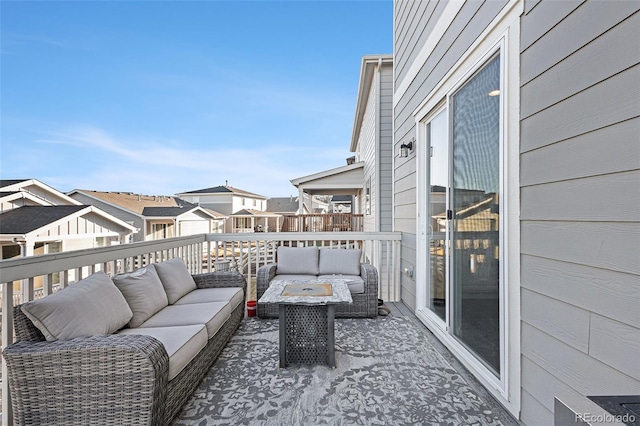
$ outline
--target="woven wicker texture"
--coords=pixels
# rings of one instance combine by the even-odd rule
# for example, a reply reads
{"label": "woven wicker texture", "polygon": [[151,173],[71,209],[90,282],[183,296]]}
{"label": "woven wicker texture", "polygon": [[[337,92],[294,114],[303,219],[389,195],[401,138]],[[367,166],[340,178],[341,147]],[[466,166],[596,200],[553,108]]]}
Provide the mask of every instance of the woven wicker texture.
{"label": "woven wicker texture", "polygon": [[[7,367],[15,425],[67,425],[71,424],[94,425],[166,425],[170,423],[206,374],[240,324],[244,315],[244,302],[235,308],[230,318],[204,348],[177,377],[168,383],[168,357],[163,345],[153,337],[140,335],[118,335],[94,336],[63,341],[46,342],[42,334],[21,311],[19,305],[15,309],[15,330],[17,343],[7,346],[3,352]],[[223,287],[242,287],[246,294],[246,280],[237,272],[216,272],[193,276],[198,288]]]}
{"label": "woven wicker texture", "polygon": [[[361,277],[364,281],[364,293],[356,294],[351,294],[353,300],[352,304],[335,305],[335,316],[338,318],[353,318],[364,317],[373,318],[377,316],[378,312],[378,276],[377,269],[373,266],[369,264],[360,264]],[[277,264],[273,263],[260,267],[257,272],[257,299],[260,299],[268,287],[271,280],[276,276]],[[278,304],[264,304],[258,303],[257,313],[260,318],[278,318]]]}

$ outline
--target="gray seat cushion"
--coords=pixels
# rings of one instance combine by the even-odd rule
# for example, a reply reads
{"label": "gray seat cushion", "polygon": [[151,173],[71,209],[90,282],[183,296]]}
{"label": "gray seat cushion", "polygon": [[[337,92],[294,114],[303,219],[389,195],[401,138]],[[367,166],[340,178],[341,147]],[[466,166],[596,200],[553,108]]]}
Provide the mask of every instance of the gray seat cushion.
{"label": "gray seat cushion", "polygon": [[142,324],[141,327],[166,327],[184,325],[204,324],[206,326],[208,338],[212,338],[223,325],[231,315],[231,308],[228,302],[210,302],[203,303],[176,305],[169,305],[154,315]]}
{"label": "gray seat cushion", "polygon": [[244,296],[242,288],[236,287],[228,287],[224,288],[209,288],[197,289],[189,293],[178,300],[174,305],[179,305],[199,303],[216,302],[228,302],[232,310],[234,309],[243,302]]}
{"label": "gray seat cushion", "polygon": [[47,341],[70,339],[87,336],[112,334],[127,324],[132,317],[132,312],[124,297],[108,276],[103,272],[98,272],[59,291],[43,298],[25,303],[21,307],[22,311],[44,335]]}
{"label": "gray seat cushion", "polygon": [[345,280],[351,294],[360,294],[364,293],[364,280],[358,275],[352,275],[330,274],[320,275],[317,279],[338,279]]}
{"label": "gray seat cushion", "polygon": [[181,372],[188,364],[206,345],[208,340],[207,336],[206,327],[202,324],[197,325],[192,325],[168,327],[142,328],[129,328],[119,331],[118,334],[137,335],[145,335],[153,337],[160,341],[163,345],[169,356],[169,368],[168,379],[171,380]]}
{"label": "gray seat cushion", "polygon": [[280,246],[277,250],[277,274],[301,274],[318,275],[318,253],[319,251],[317,247],[297,247],[293,248],[284,246]]}
{"label": "gray seat cushion", "polygon": [[166,293],[153,264],[129,273],[113,276],[113,281],[117,287],[123,294],[133,313],[129,326],[133,328],[137,327],[157,312],[168,305],[168,301]]}
{"label": "gray seat cushion", "polygon": [[196,285],[194,280],[183,261],[179,258],[173,258],[173,259],[155,264],[156,269],[161,282],[165,289],[169,304],[173,304],[183,296],[196,289]]}

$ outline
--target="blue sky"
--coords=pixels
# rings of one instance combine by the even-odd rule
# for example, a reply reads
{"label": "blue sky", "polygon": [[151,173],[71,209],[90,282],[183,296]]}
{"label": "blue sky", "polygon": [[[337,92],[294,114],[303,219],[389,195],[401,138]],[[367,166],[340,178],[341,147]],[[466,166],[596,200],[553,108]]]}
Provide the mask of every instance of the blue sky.
{"label": "blue sky", "polygon": [[2,179],[36,178],[59,190],[83,189],[165,195],[226,184],[270,197],[285,196],[298,193],[289,180],[346,164],[353,124],[362,55],[392,53],[393,1],[126,1],[0,2],[1,34],[1,118],[0,175]]}

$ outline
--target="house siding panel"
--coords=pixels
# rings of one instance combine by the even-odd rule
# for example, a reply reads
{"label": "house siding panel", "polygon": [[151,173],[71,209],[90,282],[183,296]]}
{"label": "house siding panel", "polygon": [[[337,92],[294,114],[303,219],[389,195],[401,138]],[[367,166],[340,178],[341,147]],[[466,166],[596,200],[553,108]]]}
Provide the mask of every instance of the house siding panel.
{"label": "house siding panel", "polygon": [[[557,24],[533,44],[524,48],[521,44],[521,83],[525,84],[566,58],[574,52],[597,39],[631,15],[637,12],[638,6],[637,1],[621,1],[612,3],[605,1],[586,1],[567,16],[556,16]],[[529,18],[527,14],[522,21],[522,27],[527,28],[531,25],[527,22]],[[545,2],[538,6],[543,7]]]}
{"label": "house siding panel", "polygon": [[[522,331],[522,356],[527,358],[582,395],[613,395],[636,394],[640,386],[640,381],[576,349],[540,330],[523,322]],[[527,389],[530,378],[527,375]]]}
{"label": "house siding panel", "polygon": [[380,199],[379,208],[380,231],[391,231],[393,228],[392,220],[393,202],[393,173],[392,168],[394,151],[393,146],[393,66],[384,66],[381,71],[380,78],[380,93],[379,136],[380,140],[379,155],[379,195]]}
{"label": "house siding panel", "polygon": [[[526,118],[567,98],[631,67],[635,64],[637,59],[632,55],[619,55],[620,50],[631,52],[640,50],[640,13],[636,13],[611,29],[595,40],[579,49],[558,63],[551,69],[542,73],[522,87],[522,96],[526,101],[521,104],[521,117]],[[558,78],[561,76],[571,76],[571,78]]]}
{"label": "house siding panel", "polygon": [[520,38],[521,48],[525,49],[531,45],[558,24],[559,21],[565,17],[582,4],[585,0],[566,0],[562,1],[545,1],[538,4],[532,1],[526,3],[534,4],[538,5],[527,12],[527,20],[522,22]]}
{"label": "house siding panel", "polygon": [[[537,402],[541,406],[537,407],[533,404],[525,410],[529,414],[530,408],[536,411],[542,411],[543,417],[547,417],[546,412],[553,413],[554,409],[554,395],[560,398],[567,397],[578,397],[580,394],[563,382],[559,380],[548,372],[526,357],[523,357],[521,365],[523,375],[531,377],[529,389],[522,394],[527,394]],[[537,425],[538,423],[527,422],[527,424],[532,424]],[[534,413],[536,417],[540,413]],[[523,405],[525,405],[524,398],[523,399]]]}
{"label": "house siding panel", "polygon": [[521,306],[521,312],[522,320],[529,324],[544,330],[550,335],[566,343],[583,352],[587,353],[589,348],[589,312],[583,309],[574,306],[528,290],[523,290],[521,293],[523,302]]}
{"label": "house siding panel", "polygon": [[640,327],[640,315],[638,315],[638,300],[640,300],[640,288],[637,276],[605,269],[528,255],[522,255],[522,287],[557,300],[565,302],[592,312],[638,328]]}
{"label": "house siding panel", "polygon": [[[521,152],[525,152],[535,149],[636,117],[640,116],[640,87],[637,83],[640,79],[640,66],[636,65],[600,83],[574,95],[559,103],[523,120],[521,124]],[[528,99],[523,97],[522,102],[527,103]]]}
{"label": "house siding panel", "polygon": [[364,231],[376,231],[375,217],[378,213],[377,209],[378,197],[378,188],[376,178],[377,174],[376,165],[376,131],[378,123],[378,84],[379,74],[375,72],[372,83],[369,89],[365,113],[361,126],[358,144],[360,151],[360,160],[364,162],[364,186],[370,183],[370,211],[367,215],[364,198],[362,205],[362,212],[364,215]]}
{"label": "house siding panel", "polygon": [[640,186],[640,170],[616,173],[535,185],[522,188],[521,220],[550,220],[619,222],[636,221],[640,220]]}
{"label": "house siding panel", "polygon": [[526,186],[544,183],[601,175],[640,168],[640,149],[634,149],[638,144],[638,136],[640,132],[640,118],[635,118],[568,139],[558,143],[546,146],[542,149],[531,150],[521,155],[521,185]]}
{"label": "house siding panel", "polygon": [[523,415],[521,419],[523,423],[527,425],[544,426],[553,426],[554,424],[553,412],[545,407],[530,394],[526,391],[522,391],[522,401]]}
{"label": "house siding panel", "polygon": [[[521,23],[521,221],[521,267],[522,301],[522,393],[521,418],[525,424],[542,424],[553,411],[553,396],[637,393],[640,386],[638,366],[632,362],[640,349],[640,318],[637,313],[637,302],[640,297],[640,205],[640,95],[639,2],[531,2],[527,1]],[[564,316],[572,317],[571,325],[560,326],[556,320]],[[562,315],[550,313],[555,308],[562,311]]]}
{"label": "house siding panel", "polygon": [[406,23],[407,33],[403,39],[397,51],[397,60],[402,64],[401,68],[396,71],[397,81],[401,81],[405,77],[410,65],[419,53],[418,47],[423,46],[437,19],[443,12],[446,2],[441,2],[431,1],[423,2],[412,2],[409,15],[407,17]]}

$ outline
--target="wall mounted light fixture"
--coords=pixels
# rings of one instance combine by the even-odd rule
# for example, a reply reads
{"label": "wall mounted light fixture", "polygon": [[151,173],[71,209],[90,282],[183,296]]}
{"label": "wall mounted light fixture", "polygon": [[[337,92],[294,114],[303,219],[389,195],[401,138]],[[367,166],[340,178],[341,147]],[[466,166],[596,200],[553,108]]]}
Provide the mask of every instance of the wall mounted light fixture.
{"label": "wall mounted light fixture", "polygon": [[404,158],[408,157],[409,153],[413,150],[413,143],[415,142],[415,138],[413,138],[406,144],[401,144],[399,151],[399,157]]}

